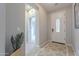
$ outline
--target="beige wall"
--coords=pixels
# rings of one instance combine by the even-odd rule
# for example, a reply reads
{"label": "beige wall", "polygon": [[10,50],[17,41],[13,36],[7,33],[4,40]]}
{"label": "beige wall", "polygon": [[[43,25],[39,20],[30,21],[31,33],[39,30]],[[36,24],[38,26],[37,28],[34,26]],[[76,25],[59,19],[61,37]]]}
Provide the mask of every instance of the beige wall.
{"label": "beige wall", "polygon": [[72,28],[71,30],[72,22],[71,24],[72,18],[72,6],[66,9],[66,41],[68,45],[72,46],[72,30],[71,32]]}
{"label": "beige wall", "polygon": [[38,4],[36,4],[39,10],[39,44],[41,47],[48,41],[47,36],[47,14],[43,7]]}

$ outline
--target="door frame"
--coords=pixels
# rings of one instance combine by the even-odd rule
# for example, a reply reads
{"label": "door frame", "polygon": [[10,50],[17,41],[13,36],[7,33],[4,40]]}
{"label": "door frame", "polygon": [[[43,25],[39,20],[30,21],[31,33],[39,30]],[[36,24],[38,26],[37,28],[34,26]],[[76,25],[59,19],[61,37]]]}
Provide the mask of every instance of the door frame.
{"label": "door frame", "polygon": [[[36,40],[36,43],[38,48],[39,47],[39,9],[36,7],[36,4],[30,4],[30,3],[29,4],[25,4],[25,8],[26,8],[26,5],[29,5],[35,8],[34,9],[36,9],[36,12],[37,13],[36,16],[37,16],[37,20],[36,20],[36,28],[38,29],[36,30],[36,38],[37,40]],[[27,15],[26,15],[26,9],[25,9],[25,14],[26,16],[25,16],[25,55],[27,55],[27,50],[26,50],[27,49],[27,43],[28,43],[28,21],[30,21],[28,20],[28,12],[27,12]],[[34,7],[35,6],[35,7]]]}
{"label": "door frame", "polygon": [[[64,15],[65,17],[65,21],[66,23],[66,14],[65,16],[66,11],[64,10],[60,10],[62,11],[56,11],[48,15],[51,15],[49,16],[50,18],[50,25],[49,23],[50,27],[50,31],[49,29],[50,33],[50,41],[53,41],[52,36],[51,25],[51,19],[52,21],[51,16],[52,15],[56,13],[64,13],[63,17]],[[65,41],[64,44],[66,44],[66,33],[67,32],[65,32]],[[65,28],[66,27],[66,24],[65,24]],[[67,30],[66,29],[66,28],[65,29],[65,31]],[[60,41],[59,43],[61,43]]]}

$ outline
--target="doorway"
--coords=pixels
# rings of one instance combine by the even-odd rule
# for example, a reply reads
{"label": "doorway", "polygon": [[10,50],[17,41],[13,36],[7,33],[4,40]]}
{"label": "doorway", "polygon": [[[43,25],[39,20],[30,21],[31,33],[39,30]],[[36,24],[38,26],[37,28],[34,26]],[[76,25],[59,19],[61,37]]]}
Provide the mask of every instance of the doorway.
{"label": "doorway", "polygon": [[25,12],[25,20],[26,18],[25,25],[25,32],[26,32],[25,36],[26,42],[25,41],[26,49],[26,54],[28,54],[29,53],[39,45],[39,38],[38,33],[39,35],[38,26],[39,28],[38,23],[38,11],[37,13],[38,10],[34,7],[32,5],[26,4],[25,9],[26,7]]}
{"label": "doorway", "polygon": [[56,12],[51,15],[51,40],[55,42],[62,43],[66,43],[66,22],[65,11],[60,11],[62,12]]}

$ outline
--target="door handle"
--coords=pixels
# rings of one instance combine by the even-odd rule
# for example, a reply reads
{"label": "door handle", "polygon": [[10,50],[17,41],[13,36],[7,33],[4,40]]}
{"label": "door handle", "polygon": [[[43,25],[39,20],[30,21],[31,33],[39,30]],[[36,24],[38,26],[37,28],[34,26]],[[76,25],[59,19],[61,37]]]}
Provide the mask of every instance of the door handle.
{"label": "door handle", "polygon": [[54,31],[53,27],[52,29],[52,33]]}

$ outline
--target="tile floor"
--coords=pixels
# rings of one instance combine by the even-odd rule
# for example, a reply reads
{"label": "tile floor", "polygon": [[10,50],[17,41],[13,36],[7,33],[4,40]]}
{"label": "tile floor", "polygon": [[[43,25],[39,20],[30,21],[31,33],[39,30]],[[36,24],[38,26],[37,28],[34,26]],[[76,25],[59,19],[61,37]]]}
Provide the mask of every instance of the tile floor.
{"label": "tile floor", "polygon": [[[66,47],[65,45],[56,43],[49,43],[42,48],[37,48],[33,50],[30,54],[27,55],[30,56],[68,56],[66,55],[70,56],[74,56],[74,54],[73,50],[70,46]],[[68,52],[67,53],[67,51],[68,51]]]}

